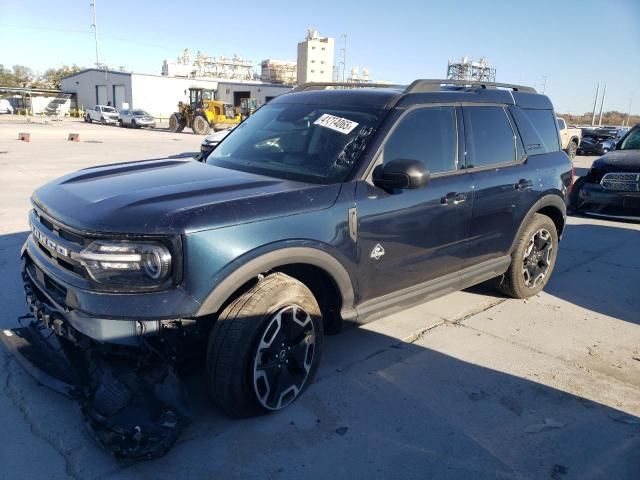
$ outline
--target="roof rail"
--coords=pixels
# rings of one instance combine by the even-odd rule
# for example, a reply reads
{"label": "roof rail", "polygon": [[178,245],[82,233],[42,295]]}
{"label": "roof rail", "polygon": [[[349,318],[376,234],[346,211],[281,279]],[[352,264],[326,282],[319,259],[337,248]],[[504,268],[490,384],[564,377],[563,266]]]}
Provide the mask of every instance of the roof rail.
{"label": "roof rail", "polygon": [[519,85],[471,80],[437,79],[420,79],[413,82],[405,89],[404,93],[413,93],[436,92],[441,90],[441,86],[453,85],[454,86],[474,86],[486,89],[504,88],[513,90],[514,91],[530,93],[537,93],[534,88]]}
{"label": "roof rail", "polygon": [[404,88],[403,85],[376,83],[366,83],[344,82],[309,82],[296,86],[290,93],[312,90],[322,90],[328,87],[359,88]]}

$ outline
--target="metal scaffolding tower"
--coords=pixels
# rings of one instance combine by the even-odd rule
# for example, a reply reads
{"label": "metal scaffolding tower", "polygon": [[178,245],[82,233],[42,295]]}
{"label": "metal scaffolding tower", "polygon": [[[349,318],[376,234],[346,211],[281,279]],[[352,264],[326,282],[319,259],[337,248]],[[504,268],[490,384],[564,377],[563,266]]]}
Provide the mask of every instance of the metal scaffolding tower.
{"label": "metal scaffolding tower", "polygon": [[447,69],[447,79],[464,80],[473,80],[495,82],[496,76],[496,69],[491,67],[483,56],[479,61],[470,61],[466,55],[459,61],[449,61]]}

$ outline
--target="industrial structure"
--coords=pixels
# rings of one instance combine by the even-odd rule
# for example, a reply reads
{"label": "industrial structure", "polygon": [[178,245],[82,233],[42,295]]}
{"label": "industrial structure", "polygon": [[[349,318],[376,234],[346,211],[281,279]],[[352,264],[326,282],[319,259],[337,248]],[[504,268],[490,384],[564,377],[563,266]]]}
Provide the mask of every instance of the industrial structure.
{"label": "industrial structure", "polygon": [[479,61],[470,61],[466,55],[459,61],[449,61],[447,69],[447,79],[464,80],[473,80],[495,82],[496,76],[496,69],[491,67],[485,58],[481,57]]}
{"label": "industrial structure", "polygon": [[296,83],[297,77],[297,63],[293,61],[276,60],[272,59],[266,59],[261,62],[261,71],[260,80],[267,83],[292,85]]}
{"label": "industrial structure", "polygon": [[329,37],[322,38],[317,30],[311,27],[308,31],[306,39],[298,44],[297,51],[297,83],[300,84],[310,82],[331,82],[333,78],[334,64],[334,39]]}
{"label": "industrial structure", "polygon": [[61,91],[71,93],[78,108],[90,108],[96,105],[111,105],[117,109],[130,108],[144,109],[154,116],[167,118],[174,112],[179,101],[189,102],[189,88],[198,87],[215,91],[215,99],[240,107],[243,99],[248,98],[256,99],[258,105],[262,105],[271,99],[290,90],[291,86],[269,84],[258,81],[242,81],[230,79],[173,77],[169,76],[115,71],[91,68],[81,71],[63,78],[61,82]]}
{"label": "industrial structure", "polygon": [[162,68],[162,75],[170,77],[197,78],[212,78],[232,80],[255,80],[257,79],[253,62],[244,59],[243,57],[236,55],[229,57],[222,56],[214,57],[209,56],[205,53],[198,51],[195,60],[191,63],[189,50],[185,49],[181,57],[174,61],[164,60]]}

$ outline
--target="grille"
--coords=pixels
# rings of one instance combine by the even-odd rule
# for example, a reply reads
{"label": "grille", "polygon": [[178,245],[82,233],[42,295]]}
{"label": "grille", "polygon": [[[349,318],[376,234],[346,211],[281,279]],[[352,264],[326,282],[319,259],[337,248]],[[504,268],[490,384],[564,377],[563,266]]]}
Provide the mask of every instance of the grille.
{"label": "grille", "polygon": [[601,185],[607,190],[636,192],[640,191],[640,173],[622,172],[617,172],[615,173],[608,173],[604,175],[601,181]]}
{"label": "grille", "polygon": [[[30,221],[34,233],[34,240],[41,251],[62,269],[66,270],[84,278],[88,278],[86,270],[78,261],[71,257],[71,253],[81,251],[87,243],[87,240],[80,236],[58,222],[44,215],[36,209],[31,212]],[[35,236],[36,230],[40,232],[38,236]],[[47,239],[51,239],[50,243]]]}

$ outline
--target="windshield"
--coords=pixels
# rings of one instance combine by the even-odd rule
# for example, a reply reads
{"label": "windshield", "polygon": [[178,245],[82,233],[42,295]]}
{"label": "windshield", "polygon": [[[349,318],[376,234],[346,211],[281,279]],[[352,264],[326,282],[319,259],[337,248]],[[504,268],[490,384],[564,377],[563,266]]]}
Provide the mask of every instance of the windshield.
{"label": "windshield", "polygon": [[240,125],[209,155],[207,163],[227,168],[280,178],[318,183],[332,183],[344,181],[371,137],[381,118],[382,111],[359,107],[335,107],[320,105],[279,103],[264,106]]}
{"label": "windshield", "polygon": [[102,111],[104,112],[113,113],[117,113],[117,111],[112,107],[102,107]]}
{"label": "windshield", "polygon": [[620,149],[625,150],[640,149],[640,128],[635,128],[630,132],[622,142]]}
{"label": "windshield", "polygon": [[146,111],[142,110],[135,110],[131,113],[135,116],[149,116],[149,115]]}

